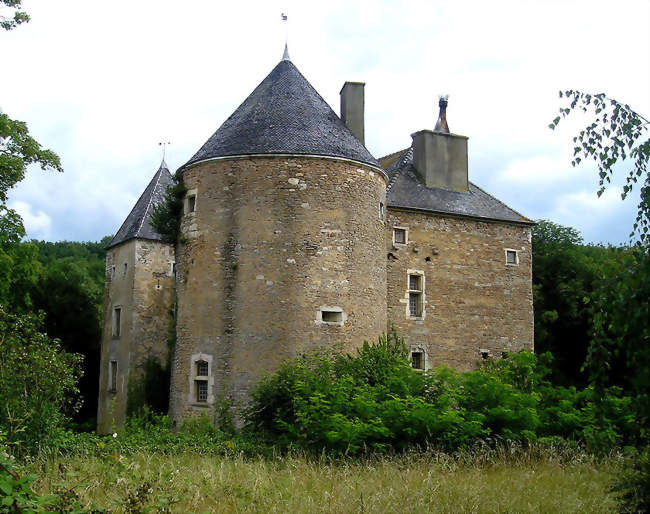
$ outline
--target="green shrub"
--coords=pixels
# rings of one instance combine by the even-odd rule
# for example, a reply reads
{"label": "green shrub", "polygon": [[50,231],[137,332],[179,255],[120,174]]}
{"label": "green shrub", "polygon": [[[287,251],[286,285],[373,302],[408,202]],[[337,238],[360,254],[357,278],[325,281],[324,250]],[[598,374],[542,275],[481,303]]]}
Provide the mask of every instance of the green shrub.
{"label": "green shrub", "polygon": [[78,406],[75,399],[78,392],[77,381],[80,375],[81,356],[64,352],[58,340],[53,340],[39,330],[43,319],[30,315],[14,315],[7,312],[0,305],[0,406],[0,429],[6,432],[8,438],[18,452],[27,452],[34,451],[38,445],[54,440],[69,416]]}
{"label": "green shrub", "polygon": [[527,351],[506,355],[504,359],[484,363],[474,372],[461,372],[443,367],[424,373],[411,369],[402,339],[393,333],[374,344],[365,343],[356,355],[347,355],[335,350],[321,350],[284,363],[277,372],[262,379],[252,393],[252,403],[245,414],[249,430],[266,434],[269,440],[284,447],[297,446],[308,450],[352,454],[368,451],[401,450],[414,446],[434,445],[448,449],[463,448],[481,439],[489,439],[530,442],[542,438],[548,441],[560,437],[585,443],[592,449],[603,451],[617,445],[633,443],[639,435],[629,398],[623,395],[621,390],[612,388],[599,398],[591,388],[579,391],[574,388],[555,387],[547,380],[551,355],[536,356]]}
{"label": "green shrub", "polygon": [[645,513],[650,512],[650,446],[647,446],[633,456],[632,464],[621,469],[612,487],[612,491],[616,493],[619,499],[621,512],[630,513]]}

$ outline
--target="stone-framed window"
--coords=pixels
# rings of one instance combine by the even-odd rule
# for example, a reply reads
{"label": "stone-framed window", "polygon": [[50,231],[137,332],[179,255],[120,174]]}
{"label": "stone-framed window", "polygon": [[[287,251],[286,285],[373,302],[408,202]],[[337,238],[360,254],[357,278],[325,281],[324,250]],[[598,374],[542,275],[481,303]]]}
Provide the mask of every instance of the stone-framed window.
{"label": "stone-framed window", "polygon": [[206,406],[214,403],[214,396],[211,392],[214,385],[214,379],[212,371],[212,364],[213,360],[212,355],[201,353],[191,355],[189,379],[189,392],[188,399],[191,404],[197,406]]}
{"label": "stone-framed window", "polygon": [[337,306],[330,306],[322,305],[316,313],[316,318],[315,322],[318,324],[333,326],[338,326],[342,327],[347,319],[347,315],[341,307]]}
{"label": "stone-framed window", "polygon": [[383,202],[381,200],[379,203],[379,220],[383,222],[385,218],[385,206]]}
{"label": "stone-framed window", "polygon": [[112,338],[120,338],[121,334],[122,309],[121,306],[116,306],[113,308],[112,323]]}
{"label": "stone-framed window", "polygon": [[190,215],[195,212],[196,212],[197,208],[197,189],[193,189],[187,191],[185,198],[184,205],[184,215]]}
{"label": "stone-framed window", "polygon": [[108,392],[113,394],[117,394],[117,388],[118,366],[118,360],[109,360],[108,387]]}
{"label": "stone-framed window", "polygon": [[479,349],[479,352],[483,361],[489,359],[490,355],[490,350],[488,349]]}
{"label": "stone-framed window", "polygon": [[519,264],[519,253],[517,250],[513,249],[505,249],[505,262],[507,266],[518,266]]}
{"label": "stone-framed window", "polygon": [[123,267],[123,277],[126,277],[128,270],[128,263],[126,262],[124,262]]}
{"label": "stone-framed window", "polygon": [[394,247],[405,246],[408,244],[408,227],[399,227],[395,226],[397,227],[393,227],[393,243]]}
{"label": "stone-framed window", "polygon": [[408,300],[407,307],[407,317],[410,319],[424,319],[425,277],[422,271],[409,270],[407,276],[407,296]]}
{"label": "stone-framed window", "polygon": [[411,367],[416,370],[426,371],[429,368],[428,363],[427,354],[425,350],[422,346],[415,345],[410,347],[410,357]]}

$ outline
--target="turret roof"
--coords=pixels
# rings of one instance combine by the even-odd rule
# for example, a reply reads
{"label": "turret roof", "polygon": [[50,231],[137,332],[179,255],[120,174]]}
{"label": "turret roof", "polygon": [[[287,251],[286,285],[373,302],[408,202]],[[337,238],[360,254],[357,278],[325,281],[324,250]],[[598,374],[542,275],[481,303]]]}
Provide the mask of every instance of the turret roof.
{"label": "turret roof", "polygon": [[110,248],[129,240],[136,238],[152,240],[162,240],[162,237],[150,226],[150,222],[154,206],[160,203],[164,200],[167,185],[172,184],[173,180],[166,163],[163,160],[159,168],[127,217],[116,234],[106,248]]}
{"label": "turret roof", "polygon": [[264,154],[296,154],[325,156],[349,159],[380,168],[379,164],[361,142],[357,139],[299,71],[285,53],[284,58],[183,167],[205,160],[219,157]]}

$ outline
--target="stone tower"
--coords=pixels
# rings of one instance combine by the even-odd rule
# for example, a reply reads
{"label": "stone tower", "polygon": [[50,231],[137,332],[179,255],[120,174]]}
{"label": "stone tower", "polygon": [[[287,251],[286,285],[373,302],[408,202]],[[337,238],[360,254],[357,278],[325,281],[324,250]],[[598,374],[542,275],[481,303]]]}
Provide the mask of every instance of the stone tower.
{"label": "stone tower", "polygon": [[174,298],[174,246],[162,242],[160,235],[153,231],[149,223],[154,205],[162,201],[168,184],[172,183],[172,177],[164,161],[107,248],[105,294],[102,335],[100,381],[98,411],[98,432],[103,433],[112,432],[124,424],[129,404],[137,400],[134,396],[150,394],[143,382],[146,370],[165,369],[168,359],[168,342],[171,326]]}
{"label": "stone tower", "polygon": [[385,206],[387,176],[376,161],[286,56],[180,170],[187,191],[177,252],[177,338],[171,377],[170,412],[176,421],[203,412],[211,416],[221,398],[243,405],[253,384],[263,373],[272,371],[284,360],[310,348],[342,342],[351,350],[365,340],[375,340],[386,328]]}

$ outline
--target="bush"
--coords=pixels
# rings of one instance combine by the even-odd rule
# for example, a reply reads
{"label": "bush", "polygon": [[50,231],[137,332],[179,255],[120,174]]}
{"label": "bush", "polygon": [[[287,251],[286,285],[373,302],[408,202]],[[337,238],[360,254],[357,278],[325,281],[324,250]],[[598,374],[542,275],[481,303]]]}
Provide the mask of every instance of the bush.
{"label": "bush", "polygon": [[447,449],[462,448],[484,438],[525,442],[562,437],[586,443],[593,449],[601,451],[637,440],[638,432],[630,405],[631,399],[623,395],[621,390],[612,388],[601,398],[591,389],[579,390],[553,386],[546,378],[550,369],[550,355],[537,356],[527,351],[509,355],[498,361],[488,361],[472,372],[460,372],[444,367],[424,373],[412,369],[402,340],[394,332],[373,345],[366,342],[354,357],[334,350],[321,350],[284,363],[277,372],[262,379],[252,393],[252,402],[245,415],[249,430],[266,434],[269,440],[284,447],[296,446],[310,450],[352,454],[368,451],[400,450],[414,446],[433,445]]}
{"label": "bush", "polygon": [[635,455],[632,461],[632,465],[624,467],[615,479],[612,489],[619,497],[621,512],[630,513],[643,513],[650,512],[650,446],[647,446]]}
{"label": "bush", "polygon": [[79,355],[64,352],[59,341],[51,339],[39,330],[43,320],[33,315],[14,315],[7,312],[0,305],[0,405],[0,430],[4,431],[19,453],[33,451],[44,441],[53,441],[61,430],[68,417],[78,406],[74,397],[78,393],[77,382],[80,375],[81,359]]}

